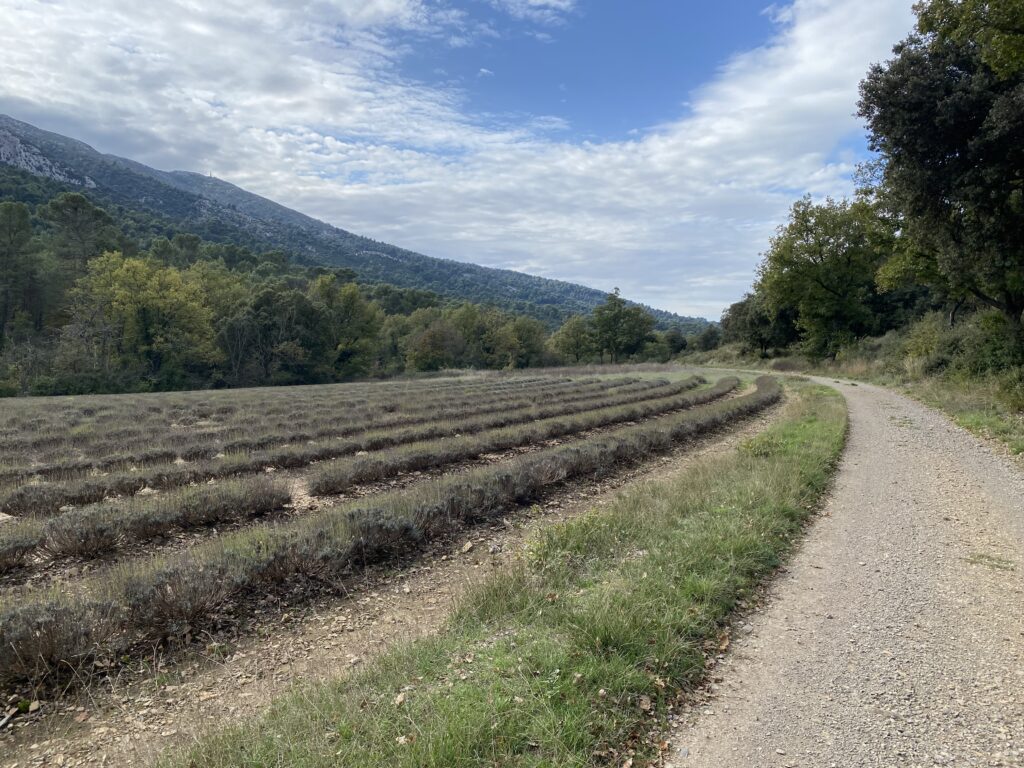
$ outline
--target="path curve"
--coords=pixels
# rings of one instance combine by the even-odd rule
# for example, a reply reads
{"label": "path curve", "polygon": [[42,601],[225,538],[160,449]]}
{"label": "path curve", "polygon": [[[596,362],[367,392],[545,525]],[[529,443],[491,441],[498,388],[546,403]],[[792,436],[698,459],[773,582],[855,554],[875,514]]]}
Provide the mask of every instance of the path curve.
{"label": "path curve", "polygon": [[1024,766],[1024,474],[1019,465],[923,405],[883,388],[819,380],[842,391],[849,404],[851,432],[831,499],[794,558],[772,587],[766,608],[737,627],[739,638],[714,672],[708,699],[688,713],[671,740],[677,749],[670,763],[681,768],[801,766]]}

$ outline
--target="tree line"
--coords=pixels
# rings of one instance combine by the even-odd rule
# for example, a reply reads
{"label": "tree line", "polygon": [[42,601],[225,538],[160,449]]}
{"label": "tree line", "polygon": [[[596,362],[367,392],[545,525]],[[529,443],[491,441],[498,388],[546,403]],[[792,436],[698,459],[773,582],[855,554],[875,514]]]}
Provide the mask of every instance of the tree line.
{"label": "tree line", "polygon": [[871,67],[860,86],[859,114],[865,122],[875,159],[860,168],[857,194],[849,200],[797,200],[763,257],[753,291],[727,309],[722,319],[724,338],[764,355],[794,347],[815,358],[834,358],[864,337],[879,336],[927,317],[940,317],[952,328],[968,317],[975,318],[979,334],[957,354],[971,355],[973,371],[1024,371],[1024,177],[1024,4],[1017,0],[934,0],[916,5],[917,28],[894,48],[892,59]]}
{"label": "tree line", "polygon": [[69,394],[331,382],[451,368],[501,369],[572,363],[666,360],[688,343],[680,330],[654,331],[655,319],[640,307],[628,306],[616,291],[588,317],[575,315],[553,333],[537,319],[470,302],[454,302],[425,291],[380,284],[357,284],[352,270],[302,265],[281,251],[256,254],[238,245],[213,243],[183,232],[154,238],[144,247],[117,218],[80,193],[66,192],[34,207],[18,201],[0,201],[0,394]]}

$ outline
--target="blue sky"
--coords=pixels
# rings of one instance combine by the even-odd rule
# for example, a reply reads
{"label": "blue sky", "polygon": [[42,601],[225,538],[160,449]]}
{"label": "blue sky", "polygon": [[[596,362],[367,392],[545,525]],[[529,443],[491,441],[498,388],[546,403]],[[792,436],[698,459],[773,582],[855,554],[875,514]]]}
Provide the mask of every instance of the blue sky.
{"label": "blue sky", "polygon": [[678,312],[715,318],[750,287],[760,255],[796,197],[849,194],[855,164],[864,157],[863,130],[855,116],[858,81],[912,28],[911,0],[782,0],[778,2],[663,0],[251,0],[132,2],[128,0],[0,0],[0,111],[158,167],[208,172],[341,227],[429,254],[579,282]]}
{"label": "blue sky", "polygon": [[581,141],[622,140],[682,115],[691,92],[709,79],[732,54],[759,45],[772,31],[764,0],[722,0],[712,3],[605,0],[576,7],[553,24],[526,19],[509,24],[501,9],[484,2],[461,2],[458,7],[492,30],[505,29],[501,36],[482,35],[474,45],[418,45],[410,38],[411,53],[402,63],[403,74],[441,87],[451,82],[466,89],[467,107],[481,114],[518,116],[541,114],[560,117],[568,124],[560,138]]}

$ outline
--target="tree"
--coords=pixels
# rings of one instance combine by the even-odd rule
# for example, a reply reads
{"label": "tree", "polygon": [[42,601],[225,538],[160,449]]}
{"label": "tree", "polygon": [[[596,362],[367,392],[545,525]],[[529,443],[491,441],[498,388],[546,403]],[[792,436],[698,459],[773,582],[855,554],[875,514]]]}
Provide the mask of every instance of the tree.
{"label": "tree", "polygon": [[599,352],[603,362],[604,353],[608,354],[612,363],[617,362],[622,350],[621,345],[621,329],[623,325],[626,308],[626,303],[620,296],[619,288],[615,288],[613,292],[607,296],[606,301],[593,310],[593,325]]}
{"label": "tree", "polygon": [[30,262],[29,253],[32,236],[31,220],[28,207],[20,203],[4,202],[0,204],[0,349],[4,348],[7,332],[7,328],[14,315],[15,311],[21,307],[24,291],[33,278],[33,266]]}
{"label": "tree", "polygon": [[377,343],[377,337],[383,323],[383,314],[376,305],[366,300],[355,283],[340,285],[336,274],[318,276],[310,285],[309,295],[326,320],[325,329],[334,348],[333,368],[340,378],[349,378],[367,373],[372,366]]}
{"label": "tree", "polygon": [[766,357],[771,349],[783,348],[799,339],[795,323],[795,314],[790,307],[772,308],[758,285],[753,293],[749,293],[740,301],[733,304],[725,310],[721,318],[722,336],[724,342],[740,342],[745,349],[757,351],[762,357]]}
{"label": "tree", "polygon": [[627,308],[623,314],[619,337],[620,347],[623,354],[628,355],[639,355],[648,343],[654,341],[653,331],[655,324],[655,320],[649,313],[639,306],[632,306]]}
{"label": "tree", "polygon": [[594,353],[595,343],[593,327],[585,318],[579,315],[573,315],[551,336],[551,344],[555,351],[565,358],[575,363],[579,363],[588,358]]}
{"label": "tree", "polygon": [[55,251],[59,257],[66,259],[79,269],[83,270],[87,261],[101,253],[106,249],[115,247],[117,238],[111,217],[102,209],[97,207],[82,194],[66,192],[60,195],[39,209],[39,216],[53,225],[55,232]]}
{"label": "tree", "polygon": [[960,45],[977,46],[982,61],[1001,77],[1014,77],[1024,70],[1024,4],[1018,0],[931,0],[919,4],[914,8],[918,15],[918,30],[924,35],[935,35],[938,39]]}
{"label": "tree", "polygon": [[251,305],[253,328],[252,348],[264,380],[282,383],[306,383],[324,380],[330,367],[329,351],[332,347],[322,313],[304,293],[281,284],[267,284],[258,292]]}
{"label": "tree", "polygon": [[[103,341],[103,356],[116,351],[124,365],[140,364],[145,375],[159,386],[180,386],[189,371],[201,371],[217,361],[210,309],[204,304],[201,291],[173,267],[165,267],[150,259],[125,257],[112,251],[90,261],[87,274],[77,282],[72,293],[73,313],[77,320],[77,338]],[[69,334],[66,339],[76,338]]]}
{"label": "tree", "polygon": [[717,325],[709,324],[701,332],[696,335],[694,342],[695,348],[701,351],[712,351],[720,346],[722,335],[721,329]]}
{"label": "tree", "polygon": [[616,288],[606,299],[604,303],[596,307],[593,312],[593,325],[599,352],[603,358],[606,352],[612,363],[618,363],[622,357],[640,352],[648,341],[652,340],[652,333],[655,323],[654,318],[641,307],[627,305]]}
{"label": "tree", "polygon": [[[999,309],[1019,335],[1024,311],[1024,157],[1024,70],[1009,71],[1002,77],[985,62],[983,50],[972,41],[960,39],[960,35],[914,35],[896,46],[894,60],[872,67],[861,86],[860,113],[868,123],[871,147],[882,155],[885,197],[900,215],[906,237],[916,250],[913,264],[920,278],[952,295],[971,295],[983,304]],[[928,5],[938,13],[947,3]]]}
{"label": "tree", "polygon": [[504,326],[513,341],[513,345],[508,351],[508,363],[506,367],[513,368],[523,368],[541,364],[547,335],[545,327],[540,321],[529,317],[521,316],[507,322]]}
{"label": "tree", "polygon": [[670,355],[678,354],[687,348],[687,344],[686,337],[682,330],[679,326],[673,326],[664,332],[664,341],[668,348]]}
{"label": "tree", "polygon": [[433,371],[454,367],[465,350],[465,340],[457,329],[447,319],[439,318],[409,339],[406,352],[407,366],[410,370]]}
{"label": "tree", "polygon": [[804,340],[805,351],[812,356],[834,356],[842,346],[880,329],[872,305],[877,302],[876,273],[891,249],[891,235],[868,203],[828,200],[817,206],[806,196],[792,206],[789,222],[777,230],[760,268],[760,282],[770,313],[794,312]]}

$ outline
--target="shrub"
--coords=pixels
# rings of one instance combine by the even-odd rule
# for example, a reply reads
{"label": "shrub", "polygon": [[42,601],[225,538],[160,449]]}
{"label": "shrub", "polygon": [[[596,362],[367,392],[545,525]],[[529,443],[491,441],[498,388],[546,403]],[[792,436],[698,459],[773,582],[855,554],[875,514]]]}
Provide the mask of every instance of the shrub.
{"label": "shrub", "polygon": [[69,512],[47,521],[43,549],[52,556],[95,557],[108,552],[115,548],[122,537],[122,525],[115,511],[107,507],[100,507]]}
{"label": "shrub", "polygon": [[1007,408],[1016,413],[1024,413],[1024,366],[1019,366],[1008,370],[999,377],[997,394],[1000,400]]}
{"label": "shrub", "polygon": [[125,606],[131,625],[143,631],[146,635],[157,638],[182,635],[191,630],[202,618],[207,617],[222,603],[236,586],[231,567],[225,562],[200,561],[187,555],[177,560],[160,562],[113,580],[113,596]]}
{"label": "shrub", "polygon": [[3,524],[0,528],[0,573],[12,570],[24,564],[27,559],[41,544],[43,540],[43,534],[39,526],[30,521],[17,521]]}
{"label": "shrub", "polygon": [[92,660],[98,648],[109,639],[113,632],[112,607],[109,603],[75,601],[58,593],[51,593],[44,598],[2,607],[3,620],[0,624],[0,646],[3,650],[0,663],[0,681],[30,680],[41,681],[54,676],[63,678],[79,671]]}
{"label": "shrub", "polygon": [[290,495],[283,486],[265,478],[258,477],[245,480],[227,482],[187,489],[160,500],[155,506],[164,508],[166,517],[174,519],[177,525],[183,528],[193,528],[238,518],[263,516],[281,508],[290,501]]}

